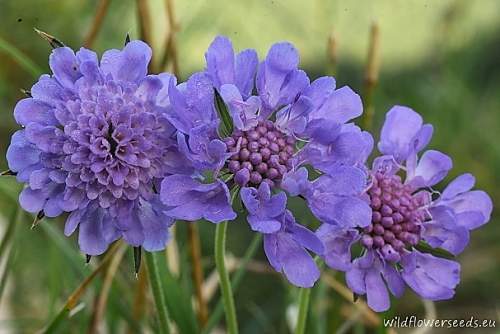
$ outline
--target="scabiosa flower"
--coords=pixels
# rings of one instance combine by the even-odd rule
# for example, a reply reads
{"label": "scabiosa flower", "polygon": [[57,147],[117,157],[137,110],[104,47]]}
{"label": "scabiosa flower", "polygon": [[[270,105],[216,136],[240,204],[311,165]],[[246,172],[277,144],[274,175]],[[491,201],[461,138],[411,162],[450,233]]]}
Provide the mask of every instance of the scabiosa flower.
{"label": "scabiosa flower", "polygon": [[[431,125],[424,124],[420,115],[407,107],[395,106],[387,113],[378,148],[383,155],[374,160],[372,168],[368,172],[369,182],[362,197],[370,204],[371,214],[364,228],[346,228],[324,224],[316,232],[325,245],[324,261],[332,268],[346,272],[346,282],[355,294],[367,296],[368,305],[375,311],[386,311],[390,305],[388,289],[397,297],[402,296],[406,284],[423,298],[436,301],[451,298],[459,281],[460,265],[455,261],[435,256],[426,251],[429,247],[443,249],[454,255],[461,253],[468,243],[470,231],[488,222],[492,209],[492,201],[484,191],[472,190],[474,179],[469,173],[459,176],[440,193],[430,188],[442,181],[452,167],[452,160],[440,151],[429,150],[418,156],[431,139],[433,129]],[[363,252],[351,261],[351,247],[355,244],[360,244]]]}
{"label": "scabiosa flower", "polygon": [[9,167],[26,186],[19,198],[21,206],[27,211],[53,217],[69,211],[64,234],[69,235],[79,228],[79,244],[82,251],[90,256],[103,253],[111,242],[121,237],[133,246],[141,246],[150,251],[163,249],[168,239],[168,228],[174,220],[164,213],[165,207],[159,200],[160,179],[176,172],[192,172],[177,151],[173,127],[165,117],[168,87],[173,78],[169,74],[147,75],[147,69],[151,56],[151,48],[141,41],[131,41],[121,50],[106,50],[100,61],[94,52],[83,48],[76,52],[65,46],[53,50],[49,62],[53,75],[43,75],[31,90],[32,97],[21,100],[16,106],[14,112],[15,120],[24,128],[14,133],[7,155]]}
{"label": "scabiosa flower", "polygon": [[[363,113],[360,97],[347,87],[335,89],[335,80],[330,77],[320,78],[311,83],[304,71],[298,69],[299,57],[296,49],[289,43],[277,43],[271,47],[265,60],[259,64],[256,52],[252,50],[245,50],[235,55],[230,41],[224,37],[217,37],[206,52],[207,68],[205,72],[193,75],[185,85],[170,86],[169,96],[173,112],[168,117],[179,131],[178,136],[179,148],[196,167],[198,173],[197,182],[210,182],[211,178],[223,180],[223,187],[241,188],[241,198],[249,214],[247,219],[252,229],[263,234],[266,254],[273,267],[278,271],[282,271],[293,284],[304,287],[311,287],[319,276],[319,272],[307,249],[321,255],[323,249],[321,243],[313,233],[296,223],[291,212],[286,209],[286,195],[283,191],[288,178],[301,166],[310,165],[325,175],[322,180],[333,179],[328,174],[336,175],[339,168],[350,168],[365,161],[372,147],[372,137],[348,121]],[[168,176],[163,183],[162,200],[166,205],[176,205],[175,211],[166,211],[176,218],[185,219],[193,213],[181,208],[188,206],[175,199],[175,191],[165,191],[177,185]],[[344,193],[345,188],[335,188],[335,195],[346,199],[345,208],[351,198],[365,207],[364,212],[370,214],[368,205],[358,199],[359,194]],[[220,96],[227,109],[227,114],[213,103]],[[226,219],[232,219],[228,209],[217,202],[222,211],[227,213]],[[321,181],[317,181],[311,187],[320,187]],[[312,209],[316,202],[308,201]],[[213,222],[220,220],[207,219]]]}

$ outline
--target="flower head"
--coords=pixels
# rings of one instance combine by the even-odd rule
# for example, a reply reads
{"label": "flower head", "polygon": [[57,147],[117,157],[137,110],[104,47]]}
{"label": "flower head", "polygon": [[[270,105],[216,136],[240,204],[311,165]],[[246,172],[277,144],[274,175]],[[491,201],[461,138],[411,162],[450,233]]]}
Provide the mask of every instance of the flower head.
{"label": "flower head", "polygon": [[[247,220],[253,230],[264,234],[266,253],[274,269],[283,272],[292,283],[302,286],[311,286],[318,277],[316,266],[310,255],[303,269],[295,268],[292,254],[307,255],[306,248],[321,255],[320,241],[311,233],[295,231],[308,230],[296,223],[291,212],[286,209],[286,190],[301,171],[303,166],[311,165],[323,175],[319,180],[311,183],[306,178],[300,181],[306,183],[308,203],[314,214],[320,188],[328,188],[329,179],[335,189],[329,191],[330,199],[337,196],[337,208],[345,207],[355,202],[367,212],[370,207],[357,198],[362,189],[349,190],[333,180],[341,168],[354,168],[363,175],[355,166],[364,162],[372,146],[371,136],[348,121],[362,114],[361,98],[348,87],[335,88],[335,79],[328,77],[320,78],[311,83],[304,71],[298,69],[299,59],[297,50],[289,42],[278,43],[272,46],[263,62],[259,63],[255,51],[247,50],[235,55],[230,41],[224,37],[217,37],[206,52],[207,68],[205,72],[194,74],[185,85],[171,86],[169,92],[173,112],[167,117],[179,130],[178,139],[180,148],[187,158],[196,163],[198,173],[197,182],[210,182],[207,173],[224,181],[231,188],[241,188],[241,197],[249,214]],[[216,94],[221,97],[227,108],[227,119],[215,104]],[[305,267],[316,267],[309,276],[297,277]],[[167,205],[175,201],[172,194],[164,193],[163,202]],[[315,246],[308,247],[310,240],[315,240]],[[306,196],[300,191],[292,195]]]}
{"label": "flower head", "polygon": [[[450,299],[454,294],[454,290],[459,281],[460,266],[457,262],[435,256],[425,252],[422,246],[444,249],[455,256],[463,251],[469,241],[469,231],[488,222],[492,209],[492,201],[484,191],[472,190],[474,179],[470,174],[461,175],[449,184],[441,194],[431,188],[442,181],[452,167],[452,161],[447,155],[435,150],[425,151],[419,158],[419,153],[430,141],[433,129],[431,125],[424,124],[420,115],[406,107],[395,106],[387,113],[378,148],[383,155],[376,158],[368,171],[369,181],[361,198],[370,206],[370,216],[362,216],[363,222],[356,228],[323,224],[316,234],[325,244],[325,261],[330,267],[346,272],[347,285],[357,294],[366,294],[369,306],[376,311],[388,310],[390,303],[387,287],[397,298],[403,294],[406,284],[423,298],[434,300]],[[351,246],[358,243],[364,248],[360,256],[351,261]]]}
{"label": "flower head", "polygon": [[121,237],[134,246],[142,246],[147,250],[163,250],[168,238],[167,229],[174,221],[165,214],[157,193],[161,178],[174,173],[192,172],[176,148],[175,129],[165,116],[168,88],[174,78],[167,74],[147,75],[147,69],[151,56],[151,48],[141,41],[132,41],[121,50],[107,50],[99,61],[96,53],[83,48],[76,52],[67,47],[55,48],[50,57],[51,75],[43,75],[31,90],[32,97],[20,101],[15,108],[14,115],[17,123],[25,127],[13,135],[7,154],[8,166],[17,173],[17,179],[27,185],[20,195],[20,203],[25,210],[35,213],[42,211],[47,217],[54,217],[70,211],[65,231],[69,236],[79,226],[79,243],[82,251],[90,255],[102,254],[111,242]]}

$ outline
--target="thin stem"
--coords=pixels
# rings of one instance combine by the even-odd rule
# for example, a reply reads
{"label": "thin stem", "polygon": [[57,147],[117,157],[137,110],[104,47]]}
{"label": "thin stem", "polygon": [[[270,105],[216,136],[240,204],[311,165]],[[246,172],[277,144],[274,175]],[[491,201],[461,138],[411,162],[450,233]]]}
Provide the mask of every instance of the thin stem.
{"label": "thin stem", "polygon": [[165,296],[162,285],[158,266],[157,253],[149,252],[145,252],[145,255],[151,288],[152,292],[155,302],[157,310],[159,321],[160,329],[160,333],[170,334],[169,318]]}
{"label": "thin stem", "polygon": [[329,63],[330,69],[331,74],[334,75],[336,74],[337,65],[338,61],[338,41],[336,31],[332,30],[328,38],[327,49],[327,55]]}
{"label": "thin stem", "polygon": [[140,35],[141,39],[145,42],[152,46],[152,42],[151,35],[152,37],[151,26],[151,17],[149,7],[148,0],[137,0],[137,6],[139,23]]}
{"label": "thin stem", "polygon": [[106,15],[110,2],[110,0],[100,0],[90,28],[86,36],[83,44],[86,48],[90,48],[94,42],[98,34],[103,22],[104,18]]}
{"label": "thin stem", "polygon": [[226,234],[228,221],[225,221],[218,224],[216,228],[215,237],[215,262],[219,275],[220,283],[220,287],[224,305],[226,318],[227,333],[234,334],[238,333],[238,329],[236,313],[233,295],[232,292],[231,284],[225,262],[225,256]]}
{"label": "thin stem", "polygon": [[166,68],[168,62],[170,61],[172,67],[171,71],[175,76],[179,76],[179,68],[177,52],[176,38],[176,34],[179,28],[175,17],[175,13],[173,0],[166,0],[165,2],[166,12],[167,10],[168,26],[169,30],[166,37],[163,56],[160,62],[160,71]]}
{"label": "thin stem", "polygon": [[[233,291],[237,290],[243,277],[247,270],[247,267],[250,261],[254,256],[262,240],[262,234],[256,234],[252,240],[249,247],[248,247],[236,272],[233,276],[232,282],[232,287]],[[207,323],[206,327],[203,330],[202,334],[208,334],[212,332],[212,330],[219,321],[223,314],[223,303],[219,300]]]}
{"label": "thin stem", "polygon": [[299,310],[297,324],[295,332],[295,334],[304,334],[305,332],[306,325],[308,312],[309,308],[309,302],[310,298],[311,290],[310,288],[301,288],[299,294]]}
{"label": "thin stem", "polygon": [[117,272],[126,250],[127,248],[123,247],[117,251],[109,264],[105,274],[104,281],[100,292],[97,297],[93,314],[91,319],[91,324],[89,328],[88,333],[98,333],[98,328],[103,318],[106,308],[108,298],[114,278]]}
{"label": "thin stem", "polygon": [[204,277],[203,270],[201,262],[201,254],[200,239],[198,229],[196,223],[189,223],[188,226],[188,240],[190,251],[192,267],[192,275],[195,287],[195,291],[198,308],[198,320],[202,328],[206,325],[208,318],[208,309],[206,301],[203,294],[203,283]]}
{"label": "thin stem", "polygon": [[362,120],[362,124],[365,130],[370,130],[372,124],[374,113],[373,100],[374,92],[378,82],[380,63],[380,37],[379,26],[375,21],[371,28],[369,49],[368,50],[367,65],[366,65],[364,82],[363,97],[365,110],[366,110]]}

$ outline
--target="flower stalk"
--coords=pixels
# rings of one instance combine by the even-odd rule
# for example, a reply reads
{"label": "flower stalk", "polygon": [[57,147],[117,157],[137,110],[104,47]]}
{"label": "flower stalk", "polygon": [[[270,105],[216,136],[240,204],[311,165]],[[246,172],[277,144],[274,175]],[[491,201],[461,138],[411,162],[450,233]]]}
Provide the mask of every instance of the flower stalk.
{"label": "flower stalk", "polygon": [[162,285],[158,266],[157,253],[149,252],[145,252],[145,256],[149,277],[152,293],[155,301],[159,322],[159,332],[165,334],[169,334],[170,332],[169,318],[165,296]]}
{"label": "flower stalk", "polygon": [[306,325],[308,312],[309,308],[309,305],[311,290],[310,288],[301,288],[299,294],[299,307],[298,318],[296,327],[295,332],[295,334],[304,334],[305,332]]}
{"label": "flower stalk", "polygon": [[201,262],[201,250],[199,233],[196,224],[188,224],[189,245],[192,264],[192,275],[195,287],[195,291],[198,308],[198,312],[197,314],[199,322],[202,328],[206,325],[208,318],[208,309],[206,301],[203,295],[203,278],[204,280],[203,270]]}
{"label": "flower stalk", "polygon": [[227,328],[228,334],[234,334],[238,333],[237,318],[231,284],[225,262],[225,256],[226,234],[228,221],[225,221],[218,224],[216,228],[215,243],[215,262],[219,276],[221,292],[225,311]]}

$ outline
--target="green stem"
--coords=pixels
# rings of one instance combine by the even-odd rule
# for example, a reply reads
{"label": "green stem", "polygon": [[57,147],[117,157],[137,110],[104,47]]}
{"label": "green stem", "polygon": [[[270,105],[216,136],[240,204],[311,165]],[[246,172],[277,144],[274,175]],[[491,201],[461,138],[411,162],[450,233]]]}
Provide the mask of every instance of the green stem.
{"label": "green stem", "polygon": [[225,263],[225,252],[227,221],[220,223],[216,226],[215,241],[215,260],[220,282],[220,287],[224,305],[226,320],[227,330],[229,334],[237,334],[238,330],[237,319],[231,285],[228,272]]}
{"label": "green stem", "polygon": [[311,290],[310,288],[301,288],[299,294],[299,309],[297,325],[296,327],[295,334],[304,334],[305,332],[306,325],[309,306],[309,302],[310,298]]}
{"label": "green stem", "polygon": [[144,252],[146,260],[150,283],[158,314],[160,329],[160,333],[170,334],[169,318],[165,296],[163,289],[159,272],[157,257],[157,253],[148,252]]}
{"label": "green stem", "polygon": [[[236,292],[246,272],[247,265],[254,256],[257,251],[260,244],[262,240],[262,235],[257,233],[256,233],[245,253],[237,270],[234,274],[231,283],[233,292]],[[223,302],[219,300],[206,325],[203,329],[202,334],[210,334],[224,313],[224,309]]]}

